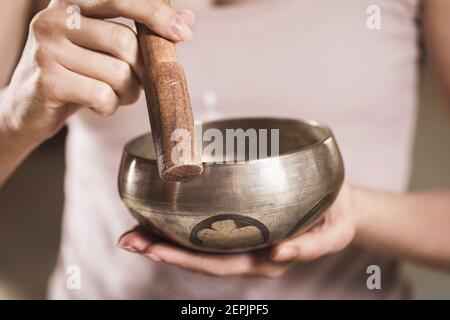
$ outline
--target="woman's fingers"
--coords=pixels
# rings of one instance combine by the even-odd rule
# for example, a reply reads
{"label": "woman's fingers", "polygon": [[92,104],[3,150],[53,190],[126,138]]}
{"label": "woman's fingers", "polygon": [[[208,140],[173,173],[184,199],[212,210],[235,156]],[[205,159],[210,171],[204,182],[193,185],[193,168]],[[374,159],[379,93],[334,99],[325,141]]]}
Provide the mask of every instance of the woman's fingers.
{"label": "woman's fingers", "polygon": [[278,263],[271,261],[267,250],[261,250],[249,253],[221,254],[214,254],[191,251],[183,248],[150,238],[143,230],[138,227],[132,231],[125,234],[119,241],[119,247],[134,253],[138,253],[156,262],[162,262],[195,272],[216,276],[254,276],[277,277],[283,274],[287,269],[290,264],[284,263]]}
{"label": "woman's fingers", "polygon": [[123,235],[119,241],[119,247],[132,252],[138,253],[156,262],[163,262],[181,267],[192,271],[218,275],[228,273],[231,265],[237,264],[238,270],[234,270],[237,272],[244,271],[249,261],[243,261],[239,255],[208,255],[201,253],[194,252],[184,249],[153,239],[143,230],[139,226],[133,230]]}
{"label": "woman's fingers", "polygon": [[196,272],[204,273],[217,276],[223,276],[244,275],[249,273],[253,265],[252,257],[245,254],[209,254],[191,251],[165,243],[158,243],[148,248],[146,252],[143,253],[144,256],[151,255],[151,257],[157,257],[163,262]]}
{"label": "woman's fingers", "polygon": [[[53,8],[49,10],[45,20],[51,22],[55,28],[63,29],[63,37],[59,37],[59,47],[54,47],[54,56],[63,67],[73,72],[106,84],[113,89],[121,105],[131,104],[138,99],[140,92],[140,84],[143,74],[143,66],[137,36],[133,29],[121,24],[94,18],[99,17],[104,18],[108,17],[123,16],[131,18],[147,24],[151,27],[152,22],[157,30],[168,16],[175,17],[181,20],[190,29],[196,19],[190,11],[175,12],[169,7],[159,1],[135,0],[72,1],[54,0],[52,4]],[[66,7],[71,4],[79,5],[81,10],[81,29],[74,29],[66,28],[55,9],[59,7]],[[102,114],[110,114],[109,109],[97,107],[94,103],[91,108]],[[50,25],[50,23],[42,23],[42,25]]]}
{"label": "woman's fingers", "polygon": [[192,271],[206,274],[214,276],[239,276],[262,277],[268,277],[273,278],[281,276],[287,269],[287,264],[273,262],[269,258],[268,251],[260,251],[245,253],[221,254],[206,253],[196,252],[161,242],[148,247],[143,256],[151,255],[150,258],[158,257],[156,261],[160,261]]}
{"label": "woman's fingers", "polygon": [[[56,50],[56,58],[59,63],[66,68],[74,72],[87,77],[98,80],[107,84],[114,90],[119,98],[120,105],[128,105],[133,103],[139,98],[140,90],[140,83],[130,65],[126,62],[106,54],[86,49],[67,42],[65,50]],[[71,54],[66,54],[67,51]]]}
{"label": "woman's fingers", "polygon": [[55,71],[56,75],[53,77],[48,77],[47,81],[51,81],[54,98],[60,101],[68,102],[74,104],[88,107],[100,115],[107,116],[113,115],[116,111],[119,105],[119,98],[111,86],[104,82],[78,74],[59,65],[55,65]]}
{"label": "woman's fingers", "polygon": [[73,43],[84,48],[108,54],[128,63],[139,78],[142,79],[143,71],[143,66],[140,54],[137,36],[133,30],[127,26],[117,23],[92,18],[82,17],[81,23],[83,27],[82,30],[72,29],[67,29],[66,33],[69,40]]}
{"label": "woman's fingers", "polygon": [[117,246],[125,250],[135,253],[139,253],[147,251],[147,248],[159,240],[155,239],[144,233],[141,226],[138,226],[122,235],[119,240]]}
{"label": "woman's fingers", "polygon": [[[81,47],[110,55],[128,63],[140,80],[143,76],[143,65],[138,42],[137,36],[134,30],[127,26],[113,22],[85,17],[81,17],[82,30],[72,29],[67,29],[66,33],[69,40],[73,43]],[[195,23],[195,18],[191,11],[182,11],[178,12],[190,27]],[[76,53],[71,53],[72,56],[76,56]]]}
{"label": "woman's fingers", "polygon": [[192,30],[176,11],[159,0],[100,0],[70,0],[71,4],[79,6],[81,10],[81,14],[86,16],[106,18],[119,17],[123,17],[131,19],[147,25],[151,30],[168,39],[175,41],[187,41],[191,39],[193,35]]}

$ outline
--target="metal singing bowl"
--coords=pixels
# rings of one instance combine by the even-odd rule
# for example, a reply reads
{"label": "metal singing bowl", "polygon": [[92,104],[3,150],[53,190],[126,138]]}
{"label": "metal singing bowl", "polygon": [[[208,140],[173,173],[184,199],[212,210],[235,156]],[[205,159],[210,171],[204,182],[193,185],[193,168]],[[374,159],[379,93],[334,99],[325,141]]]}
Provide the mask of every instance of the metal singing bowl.
{"label": "metal singing bowl", "polygon": [[[220,130],[226,137],[226,129],[257,129],[267,129],[268,133],[273,129],[279,129],[279,155],[229,163],[217,163],[211,154],[203,154],[204,172],[200,177],[190,182],[176,183],[164,183],[159,177],[153,144],[150,134],[138,137],[128,143],[124,149],[119,176],[119,192],[124,203],[134,217],[150,232],[182,246],[196,250],[211,252],[241,252],[265,247],[304,231],[316,221],[333,202],[339,191],[344,179],[344,167],[339,150],[331,130],[318,122],[287,119],[257,118],[246,118],[217,121],[203,124],[203,132],[212,128]],[[204,148],[212,142],[203,142]],[[246,139],[247,147],[250,142]]]}

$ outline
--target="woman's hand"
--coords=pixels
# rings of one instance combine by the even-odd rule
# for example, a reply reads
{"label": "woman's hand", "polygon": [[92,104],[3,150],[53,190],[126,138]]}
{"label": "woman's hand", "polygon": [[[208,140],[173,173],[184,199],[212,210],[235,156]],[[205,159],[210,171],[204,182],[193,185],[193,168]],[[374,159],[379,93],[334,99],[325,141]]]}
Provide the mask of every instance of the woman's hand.
{"label": "woman's hand", "polygon": [[355,235],[356,223],[356,217],[353,212],[352,205],[352,187],[344,185],[337,199],[330,209],[325,213],[323,219],[309,231],[280,243],[270,248],[248,253],[224,254],[210,254],[191,251],[159,240],[150,238],[145,231],[138,227],[122,236],[118,243],[120,248],[139,254],[154,261],[177,266],[195,272],[216,276],[259,276],[272,278],[281,276],[296,262],[307,262],[323,256],[341,251],[351,243]]}
{"label": "woman's hand", "polygon": [[[86,107],[103,116],[109,116],[115,113],[119,106],[130,104],[136,101],[140,93],[140,81],[143,71],[136,33],[129,27],[102,19],[121,16],[143,23],[159,34],[173,41],[190,40],[195,17],[188,11],[177,12],[158,1],[136,0],[104,0],[100,1],[82,0],[53,0],[47,8],[36,15],[32,21],[25,50],[2,100],[0,111],[1,132],[8,132],[7,139],[16,139],[16,144],[31,144],[36,145],[53,135],[62,127],[68,117],[82,107]],[[81,24],[79,29],[70,29],[67,22],[70,16],[67,9],[73,5],[79,6],[81,13]]]}

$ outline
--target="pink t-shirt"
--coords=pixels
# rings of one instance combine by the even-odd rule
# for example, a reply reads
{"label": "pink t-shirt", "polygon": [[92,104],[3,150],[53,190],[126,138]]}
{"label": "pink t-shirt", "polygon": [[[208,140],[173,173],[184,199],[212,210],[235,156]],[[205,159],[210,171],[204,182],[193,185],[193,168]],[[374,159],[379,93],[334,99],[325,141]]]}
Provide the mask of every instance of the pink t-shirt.
{"label": "pink t-shirt", "polygon": [[[346,167],[347,181],[368,187],[394,191],[405,191],[408,185],[416,111],[418,47],[417,15],[419,0],[260,0],[236,6],[207,9],[198,13],[194,41],[178,46],[179,57],[186,70],[194,112],[198,119],[245,116],[271,116],[315,119],[329,125],[333,130],[340,146]],[[130,139],[149,130],[149,123],[143,95],[134,106],[124,107],[110,119],[100,118],[86,109],[71,119],[67,147],[66,197],[60,257],[50,285],[50,297],[55,298],[128,298],[256,299],[273,298],[295,299],[310,298],[396,298],[404,296],[404,287],[398,276],[396,262],[355,247],[349,248],[343,252],[308,263],[298,263],[287,275],[275,280],[248,278],[215,278],[188,272],[175,267],[155,263],[116,248],[116,243],[120,235],[135,224],[119,198],[117,187],[117,175],[123,146]],[[367,267],[374,264],[381,266],[382,290],[369,290],[366,285]],[[381,30],[367,29],[367,9],[371,4],[381,7]],[[81,290],[70,290],[67,286],[67,268],[74,265],[81,269]]]}

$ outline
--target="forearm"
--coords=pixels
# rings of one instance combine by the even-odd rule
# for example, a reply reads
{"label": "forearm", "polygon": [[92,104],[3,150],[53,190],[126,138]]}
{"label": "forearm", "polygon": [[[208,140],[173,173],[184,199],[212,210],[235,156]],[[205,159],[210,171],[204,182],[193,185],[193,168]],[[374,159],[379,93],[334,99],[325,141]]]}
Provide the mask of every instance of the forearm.
{"label": "forearm", "polygon": [[356,230],[355,243],[383,254],[417,261],[445,268],[450,268],[450,191],[401,194],[382,193],[357,188],[353,193],[353,208],[356,218]]}
{"label": "forearm", "polygon": [[5,95],[5,89],[1,89],[0,92],[0,188],[5,182],[18,166],[34,148],[34,145],[25,141],[15,134],[8,128],[5,110],[7,110]]}
{"label": "forearm", "polygon": [[0,61],[3,61],[0,65],[0,188],[15,169],[32,149],[32,145],[26,145],[8,129],[6,122],[6,118],[11,109],[7,103],[5,97],[8,83],[10,82],[11,76],[23,49],[23,42],[26,36],[28,27],[29,19],[33,4],[33,1],[25,0],[12,1],[0,0]]}

